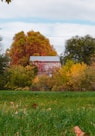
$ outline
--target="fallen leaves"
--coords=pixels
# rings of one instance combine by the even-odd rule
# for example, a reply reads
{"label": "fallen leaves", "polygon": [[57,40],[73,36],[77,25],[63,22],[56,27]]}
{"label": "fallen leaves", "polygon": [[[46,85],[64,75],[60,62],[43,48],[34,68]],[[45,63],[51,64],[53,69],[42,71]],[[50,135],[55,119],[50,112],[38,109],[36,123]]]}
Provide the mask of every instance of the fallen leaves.
{"label": "fallen leaves", "polygon": [[81,130],[79,126],[75,126],[74,129],[74,133],[75,131],[76,136],[89,136],[89,134]]}

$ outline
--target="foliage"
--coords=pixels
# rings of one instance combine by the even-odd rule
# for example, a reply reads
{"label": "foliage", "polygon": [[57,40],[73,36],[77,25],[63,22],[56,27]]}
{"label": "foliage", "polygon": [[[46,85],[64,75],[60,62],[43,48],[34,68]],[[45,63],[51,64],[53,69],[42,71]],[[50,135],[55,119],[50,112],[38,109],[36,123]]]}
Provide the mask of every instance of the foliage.
{"label": "foliage", "polygon": [[25,48],[26,44],[25,46],[26,42],[26,37],[23,31],[21,32],[19,32],[19,33],[15,35],[14,40],[10,49],[9,51],[8,49],[8,53],[10,56],[11,60],[11,64],[18,65],[24,65],[24,66],[28,65],[28,59],[26,55],[26,46]]}
{"label": "foliage", "polygon": [[9,63],[9,58],[6,56],[2,54],[1,56],[0,54],[0,90],[3,89],[4,89],[4,84],[5,86],[7,79],[6,81],[6,76],[7,70]]}
{"label": "foliage", "polygon": [[50,77],[46,75],[39,75],[41,76],[36,76],[33,81],[31,88],[32,91],[43,91],[41,90],[46,91],[50,91],[51,88],[49,87],[51,86],[50,81]]}
{"label": "foliage", "polygon": [[6,89],[5,86],[6,82],[7,84],[7,79],[6,72],[2,75],[0,75],[0,90]]}
{"label": "foliage", "polygon": [[40,32],[36,32],[32,31],[26,33],[28,34],[26,36],[22,30],[21,32],[20,32],[16,34],[15,35],[13,40],[14,40],[9,51],[9,52],[11,59],[11,64],[14,65],[21,65],[25,66],[29,64],[29,60],[30,56],[56,56],[57,54],[57,53],[53,47],[54,46],[51,46],[48,39],[44,37],[41,33],[40,35]]}
{"label": "foliage", "polygon": [[83,62],[87,64],[91,64],[91,59],[92,57],[95,53],[95,39],[88,35],[87,35],[83,37],[76,36],[68,40],[67,41],[65,46],[65,50],[64,54],[61,55],[61,59],[62,63],[66,63],[67,60],[72,60],[77,63],[79,62],[79,63]]}
{"label": "foliage", "polygon": [[74,62],[72,61],[68,61],[64,66],[55,73],[53,75],[51,81],[52,79],[52,90],[55,91],[68,91],[66,90],[75,91],[79,91],[80,89],[80,92],[82,88],[81,83],[83,79],[84,81],[85,74],[86,66],[83,62],[82,64],[78,63],[74,64]]}
{"label": "foliage", "polygon": [[62,68],[58,69],[53,73],[52,77],[46,76],[48,75],[37,76],[34,78],[33,83],[31,89],[31,90],[36,91],[41,91],[41,90],[45,91],[49,90],[50,91],[80,91],[93,90],[94,92],[95,88],[95,67],[94,65],[90,66],[85,65],[87,64],[81,63],[74,63],[73,61],[69,61],[64,65],[63,64]]}
{"label": "foliage", "polygon": [[[0,42],[0,90],[3,89],[4,89],[4,85],[6,84],[6,71],[9,64],[9,59],[5,54],[1,54],[1,49],[2,51],[1,44]],[[2,37],[0,35],[0,41],[2,41]]]}
{"label": "foliage", "polygon": [[[79,126],[83,131],[87,132],[91,136],[95,136],[95,125],[94,127],[95,121],[95,117],[94,119],[95,111],[95,92],[85,92],[81,93],[79,92],[75,93],[75,92],[70,93],[70,92],[59,93],[51,92],[52,93],[46,92],[29,92],[21,91],[23,92],[15,91],[0,91],[0,99],[1,97],[0,104],[0,135],[7,136],[36,136],[75,136],[74,129],[73,131],[74,126]],[[36,107],[33,106],[36,105]]]}
{"label": "foliage", "polygon": [[20,65],[18,66],[12,66],[5,71],[3,75],[4,76],[0,76],[0,88],[2,89],[6,88],[7,89],[24,90],[30,90],[30,89],[34,91],[69,91],[86,91],[87,89],[90,90],[95,91],[95,67],[94,63],[92,66],[87,66],[86,64],[82,63],[75,63],[72,61],[68,61],[68,62],[59,69],[58,68],[55,72],[54,70],[52,77],[46,76],[48,75],[44,75],[36,76],[35,78],[36,72],[37,72],[35,67],[33,66],[28,66],[24,67]]}
{"label": "foliage", "polygon": [[0,75],[2,75],[5,71],[8,66],[9,62],[9,58],[6,56],[2,54],[0,56]]}
{"label": "foliage", "polygon": [[15,89],[19,88],[21,91],[23,88],[30,87],[31,86],[33,78],[34,78],[35,74],[35,69],[34,71],[35,68],[31,66],[27,66],[25,67],[18,65],[20,66],[11,66],[8,70],[7,74],[8,76],[7,75],[8,81],[6,85],[7,90],[8,88],[11,89]]}
{"label": "foliage", "polygon": [[78,90],[82,91],[83,87],[82,85],[82,81],[86,80],[85,79],[85,73],[87,66],[83,63],[79,64],[81,63],[77,63],[73,65],[72,66],[70,70],[70,73],[68,73],[68,76],[70,76],[70,79],[68,83],[66,84],[69,84],[70,88],[71,89],[75,91],[80,91]]}
{"label": "foliage", "polygon": [[[6,3],[7,1],[8,5],[11,1],[12,0],[5,0]],[[4,0],[0,0],[2,1]]]}
{"label": "foliage", "polygon": [[91,90],[95,91],[95,65],[93,65],[89,66],[86,70],[85,75],[85,79],[82,83],[83,88],[87,88],[85,90],[88,88],[90,90]]}

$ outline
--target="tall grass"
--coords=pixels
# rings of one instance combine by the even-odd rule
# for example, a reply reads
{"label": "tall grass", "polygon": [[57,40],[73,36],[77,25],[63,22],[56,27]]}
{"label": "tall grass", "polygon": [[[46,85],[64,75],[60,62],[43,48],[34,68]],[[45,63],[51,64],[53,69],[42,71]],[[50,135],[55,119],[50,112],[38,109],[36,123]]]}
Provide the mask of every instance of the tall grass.
{"label": "tall grass", "polygon": [[89,136],[94,136],[95,134],[95,93],[93,92],[76,93],[74,92],[53,93],[47,92],[29,92],[5,91],[1,91],[0,94],[0,136],[75,136],[73,129],[74,126],[78,125],[83,131],[87,132],[91,135]]}

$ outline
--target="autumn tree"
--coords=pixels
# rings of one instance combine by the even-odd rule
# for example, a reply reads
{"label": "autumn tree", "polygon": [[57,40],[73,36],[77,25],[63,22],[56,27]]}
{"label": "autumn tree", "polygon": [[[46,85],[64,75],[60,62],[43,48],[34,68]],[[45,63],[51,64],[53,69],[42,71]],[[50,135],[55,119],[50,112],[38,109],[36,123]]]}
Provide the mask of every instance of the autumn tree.
{"label": "autumn tree", "polygon": [[15,35],[13,39],[13,42],[9,51],[10,56],[11,60],[11,64],[14,65],[20,65],[18,64],[25,66],[29,64],[29,60],[30,56],[56,56],[57,54],[57,53],[53,47],[50,43],[48,39],[39,32],[30,31],[26,33],[28,34],[24,35],[26,34],[22,31],[16,34]]}
{"label": "autumn tree", "polygon": [[80,91],[84,88],[82,88],[85,81],[85,72],[87,67],[86,64],[82,63],[76,63],[76,65],[73,61],[69,60],[71,61],[67,61],[65,65],[64,65],[55,73],[53,75],[51,79],[52,87],[53,92],[54,90],[59,91],[68,91],[66,90],[73,91],[79,91],[80,89]]}
{"label": "autumn tree", "polygon": [[91,59],[92,57],[95,53],[95,39],[88,35],[87,35],[83,37],[76,36],[68,40],[67,41],[65,47],[65,51],[62,55],[61,57],[61,61],[64,63],[66,63],[67,60],[72,60],[77,63],[78,61],[79,63],[83,62],[87,64],[91,64]]}
{"label": "autumn tree", "polygon": [[28,61],[28,59],[26,55],[26,37],[23,31],[18,33],[14,36],[13,40],[14,40],[11,46],[10,50],[8,50],[8,54],[10,55],[11,60],[11,64],[16,65],[20,64],[23,65],[27,65]]}

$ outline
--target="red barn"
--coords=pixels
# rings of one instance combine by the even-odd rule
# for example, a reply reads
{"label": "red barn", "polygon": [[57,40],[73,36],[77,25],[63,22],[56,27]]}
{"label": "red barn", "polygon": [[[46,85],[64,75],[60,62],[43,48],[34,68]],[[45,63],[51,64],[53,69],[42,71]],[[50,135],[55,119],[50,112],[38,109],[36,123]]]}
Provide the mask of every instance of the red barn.
{"label": "red barn", "polygon": [[32,62],[32,64],[36,65],[38,69],[38,75],[47,74],[48,75],[52,75],[53,70],[56,68],[60,68],[61,67],[60,58],[59,56],[30,56],[30,62]]}

